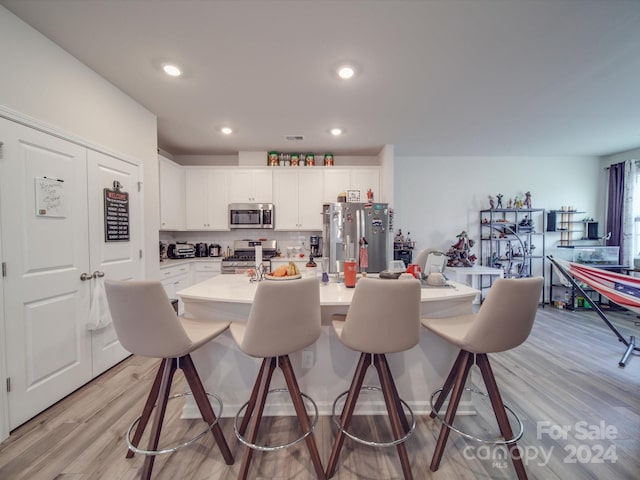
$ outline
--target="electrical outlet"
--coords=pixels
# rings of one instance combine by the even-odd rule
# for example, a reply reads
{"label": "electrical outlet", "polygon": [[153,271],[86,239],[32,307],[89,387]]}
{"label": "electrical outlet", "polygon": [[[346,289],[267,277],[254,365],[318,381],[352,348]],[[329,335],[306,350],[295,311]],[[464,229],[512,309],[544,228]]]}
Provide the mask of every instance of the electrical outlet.
{"label": "electrical outlet", "polygon": [[313,367],[314,359],[314,352],[311,350],[303,350],[302,353],[302,368],[305,369],[309,369]]}

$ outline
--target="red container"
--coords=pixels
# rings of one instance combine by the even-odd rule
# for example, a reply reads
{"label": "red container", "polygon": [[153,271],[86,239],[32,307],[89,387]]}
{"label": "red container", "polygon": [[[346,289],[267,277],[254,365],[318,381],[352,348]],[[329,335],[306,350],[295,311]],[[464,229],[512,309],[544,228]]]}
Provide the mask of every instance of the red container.
{"label": "red container", "polygon": [[345,286],[349,288],[355,288],[356,284],[357,265],[355,260],[348,260],[344,262],[344,274]]}

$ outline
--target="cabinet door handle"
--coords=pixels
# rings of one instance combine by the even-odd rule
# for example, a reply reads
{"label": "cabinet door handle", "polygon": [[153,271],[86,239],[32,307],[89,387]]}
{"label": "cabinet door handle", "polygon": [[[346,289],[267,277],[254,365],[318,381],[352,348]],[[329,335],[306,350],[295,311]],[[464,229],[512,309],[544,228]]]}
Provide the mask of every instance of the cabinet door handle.
{"label": "cabinet door handle", "polygon": [[95,270],[97,271],[94,271],[92,277],[95,278],[101,278],[105,276],[104,272],[99,271]]}
{"label": "cabinet door handle", "polygon": [[87,281],[92,279],[93,277],[93,275],[88,273],[82,273],[80,277],[81,281]]}

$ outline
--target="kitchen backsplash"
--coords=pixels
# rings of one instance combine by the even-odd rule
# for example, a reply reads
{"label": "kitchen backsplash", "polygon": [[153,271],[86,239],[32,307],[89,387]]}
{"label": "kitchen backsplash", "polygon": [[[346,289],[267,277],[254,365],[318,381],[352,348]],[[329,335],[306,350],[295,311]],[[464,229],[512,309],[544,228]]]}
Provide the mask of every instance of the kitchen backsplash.
{"label": "kitchen backsplash", "polygon": [[321,231],[288,232],[282,231],[271,231],[246,229],[248,230],[244,230],[205,232],[198,231],[188,232],[175,232],[159,231],[159,241],[167,243],[183,242],[194,243],[203,242],[208,244],[217,243],[222,247],[222,251],[225,252],[227,247],[233,248],[233,241],[246,239],[255,240],[262,238],[266,238],[270,240],[276,240],[279,248],[281,252],[285,253],[287,246],[304,246],[303,252],[308,254],[309,248],[309,237],[312,235],[322,235]]}

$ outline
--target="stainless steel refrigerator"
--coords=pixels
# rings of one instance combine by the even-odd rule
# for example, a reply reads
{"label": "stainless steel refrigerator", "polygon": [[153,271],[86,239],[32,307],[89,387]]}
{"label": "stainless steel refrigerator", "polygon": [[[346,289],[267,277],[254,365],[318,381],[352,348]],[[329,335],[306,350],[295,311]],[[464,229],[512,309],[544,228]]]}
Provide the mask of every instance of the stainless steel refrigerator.
{"label": "stainless steel refrigerator", "polygon": [[375,273],[381,272],[387,268],[390,247],[389,212],[388,203],[331,203],[323,205],[323,256],[329,258],[329,273],[344,272],[343,263],[345,259],[356,259],[359,273],[364,271]]}

